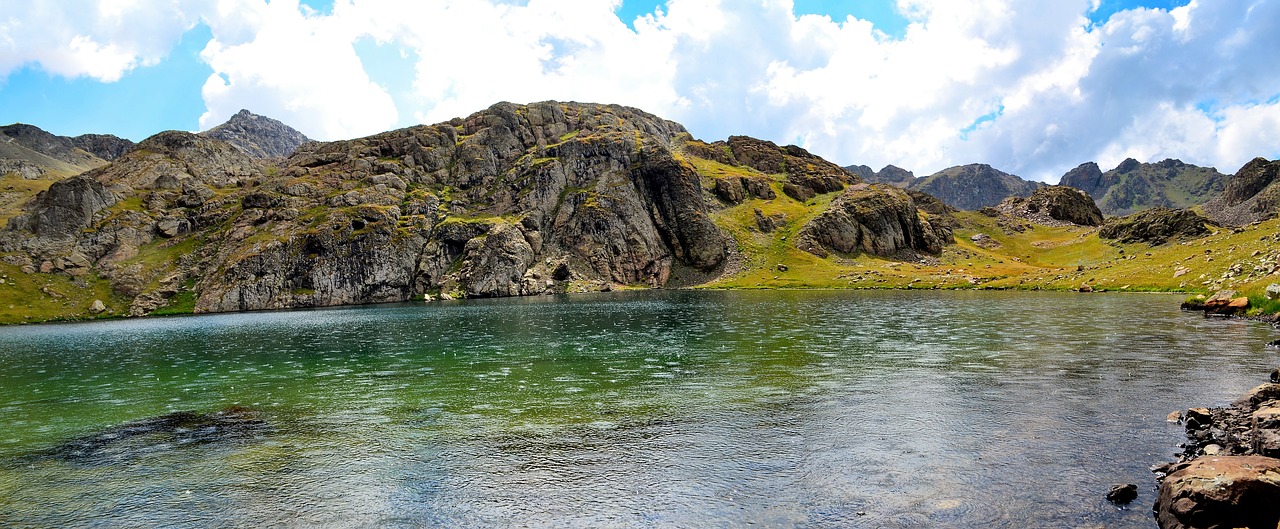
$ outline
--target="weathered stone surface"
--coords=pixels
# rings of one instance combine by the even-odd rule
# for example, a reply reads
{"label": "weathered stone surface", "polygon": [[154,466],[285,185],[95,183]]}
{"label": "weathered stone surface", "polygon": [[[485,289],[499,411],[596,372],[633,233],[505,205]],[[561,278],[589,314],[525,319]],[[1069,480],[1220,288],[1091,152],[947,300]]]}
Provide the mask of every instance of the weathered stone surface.
{"label": "weathered stone surface", "polygon": [[1262,527],[1273,528],[1280,523],[1280,459],[1251,455],[1205,457],[1176,467],[1164,480],[1160,487],[1155,509],[1158,524],[1163,529]]}
{"label": "weathered stone surface", "polygon": [[89,308],[89,311],[93,314],[99,314],[106,311],[105,304],[100,300],[95,299]]}
{"label": "weathered stone surface", "polygon": [[1209,220],[1189,210],[1175,210],[1164,208],[1153,208],[1126,216],[1108,220],[1098,233],[1100,237],[1127,243],[1144,243],[1154,245],[1161,245],[1172,239],[1181,240],[1188,240],[1202,237],[1210,233],[1206,226]]}
{"label": "weathered stone surface", "polygon": [[940,252],[944,244],[951,239],[951,229],[934,225],[919,212],[907,192],[882,184],[861,184],[851,187],[833,201],[829,208],[801,228],[796,247],[823,257],[828,250],[846,253],[862,252],[882,256],[891,256],[903,251],[915,251],[932,254]]}
{"label": "weathered stone surface", "polygon": [[741,179],[736,177],[716,179],[713,185],[713,191],[718,198],[730,204],[740,204],[746,197],[746,192],[742,185]]}
{"label": "weathered stone surface", "polygon": [[1265,291],[1266,298],[1269,300],[1275,300],[1280,299],[1280,284],[1273,283],[1268,285]]}

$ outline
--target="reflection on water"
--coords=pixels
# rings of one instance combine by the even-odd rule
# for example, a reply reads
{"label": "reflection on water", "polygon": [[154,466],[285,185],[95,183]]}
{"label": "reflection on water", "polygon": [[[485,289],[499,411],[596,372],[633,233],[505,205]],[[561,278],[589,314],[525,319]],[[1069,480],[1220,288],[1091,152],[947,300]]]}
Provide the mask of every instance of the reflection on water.
{"label": "reflection on water", "polygon": [[[1275,332],[1266,326],[1178,313],[1176,297],[1015,293],[645,292],[564,298],[518,299],[0,328],[0,513],[0,525],[226,526],[241,525],[734,527],[744,525],[826,527],[1152,527],[1153,484],[1147,465],[1172,458],[1181,433],[1162,419],[1172,409],[1226,402],[1259,382],[1277,358],[1262,346]],[[93,466],[38,455],[63,442],[99,435],[117,426],[182,410],[210,413],[234,405],[255,409],[270,426],[248,440],[138,446],[138,453]],[[1140,497],[1131,509],[1117,509],[1102,498],[1111,484],[1141,483]]]}

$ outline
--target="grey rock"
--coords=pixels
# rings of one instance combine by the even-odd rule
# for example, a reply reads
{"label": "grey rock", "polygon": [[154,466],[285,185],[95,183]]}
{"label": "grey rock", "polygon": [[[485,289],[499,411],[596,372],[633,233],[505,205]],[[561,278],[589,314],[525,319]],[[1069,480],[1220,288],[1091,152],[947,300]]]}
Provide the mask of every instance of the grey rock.
{"label": "grey rock", "polygon": [[284,158],[289,156],[300,146],[310,140],[303,134],[279,121],[241,109],[226,122],[202,133],[206,136],[227,142],[247,155],[256,159],[271,158]]}
{"label": "grey rock", "polygon": [[924,219],[907,192],[882,184],[869,185],[862,184],[851,187],[833,201],[829,208],[801,228],[796,247],[819,256],[827,256],[827,250],[845,253],[861,252],[881,256],[893,256],[905,251],[935,254],[941,251],[945,243],[951,239],[951,229]]}

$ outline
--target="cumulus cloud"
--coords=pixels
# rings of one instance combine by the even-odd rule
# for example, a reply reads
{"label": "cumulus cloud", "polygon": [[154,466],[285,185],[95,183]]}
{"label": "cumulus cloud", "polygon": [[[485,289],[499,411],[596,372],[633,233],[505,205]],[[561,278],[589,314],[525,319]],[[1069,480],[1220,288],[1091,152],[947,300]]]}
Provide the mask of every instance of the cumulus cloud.
{"label": "cumulus cloud", "polygon": [[[1280,0],[1193,0],[1179,8],[1121,10],[1099,25],[1088,21],[1098,0],[894,0],[909,24],[900,39],[887,36],[866,20],[794,14],[792,0],[668,0],[658,11],[630,22],[615,15],[620,0],[337,0],[331,12],[317,14],[291,0],[201,0],[180,3],[139,0],[106,0],[74,8],[0,0],[0,74],[34,63],[58,75],[114,80],[132,69],[156,63],[193,23],[206,23],[214,36],[201,55],[215,73],[205,83],[202,128],[218,124],[243,106],[281,119],[320,139],[352,137],[414,122],[435,122],[470,113],[499,101],[578,100],[633,105],[684,123],[696,136],[712,140],[739,133],[800,145],[841,164],[898,165],[925,174],[956,164],[985,162],[1026,177],[1055,181],[1064,171],[1091,159],[1108,168],[1128,156],[1151,162],[1169,156],[1231,172],[1254,156],[1280,157],[1280,70],[1265,67],[1280,46]],[[368,40],[401,49],[405,86],[377,85],[354,43]]]}
{"label": "cumulus cloud", "polygon": [[200,55],[214,71],[203,86],[202,94],[208,110],[199,118],[202,130],[218,125],[242,108],[284,121],[311,137],[324,140],[341,139],[384,131],[397,124],[397,111],[387,90],[371,81],[353,47],[353,41],[362,33],[345,22],[341,15],[319,16],[304,14],[295,1],[277,1],[267,4],[254,0],[243,0],[236,2],[221,2],[219,9],[204,15],[215,35]]}
{"label": "cumulus cloud", "polygon": [[0,0],[0,80],[16,69],[29,65],[36,65],[53,74],[70,78],[87,77],[112,83],[134,68],[156,64],[166,56],[182,35],[194,25],[195,21],[182,11],[175,2],[151,2],[128,0],[69,0],[61,2],[33,2],[26,0]]}

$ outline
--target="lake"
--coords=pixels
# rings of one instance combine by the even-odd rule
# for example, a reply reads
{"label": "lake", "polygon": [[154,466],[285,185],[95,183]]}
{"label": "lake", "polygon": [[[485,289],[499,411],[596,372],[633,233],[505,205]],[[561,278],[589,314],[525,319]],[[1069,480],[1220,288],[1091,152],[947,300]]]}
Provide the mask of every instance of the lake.
{"label": "lake", "polygon": [[[1177,295],[974,292],[643,291],[579,296],[445,302],[44,325],[0,329],[0,526],[266,526],[297,525],[405,527],[1154,527],[1152,463],[1172,460],[1182,439],[1181,426],[1164,421],[1170,410],[1227,403],[1266,379],[1279,356],[1262,345],[1276,335],[1268,325],[1179,312]],[[80,456],[51,455],[55,446],[140,420],[182,410],[210,413],[234,405],[256,410],[266,426],[233,438],[195,441],[179,436],[102,437],[111,449]],[[1126,509],[1103,499],[1111,484],[1139,483],[1140,498]]]}

